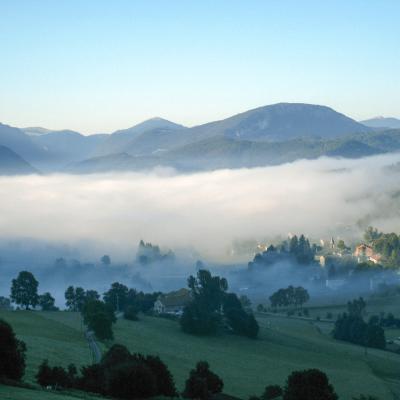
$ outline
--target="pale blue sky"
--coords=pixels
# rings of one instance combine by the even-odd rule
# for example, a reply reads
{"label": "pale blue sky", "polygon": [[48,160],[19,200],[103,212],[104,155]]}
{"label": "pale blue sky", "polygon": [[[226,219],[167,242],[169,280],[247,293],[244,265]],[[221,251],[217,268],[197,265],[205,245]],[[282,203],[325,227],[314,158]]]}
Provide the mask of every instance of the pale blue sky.
{"label": "pale blue sky", "polygon": [[359,120],[379,115],[400,117],[400,0],[287,0],[241,1],[229,0],[197,1],[149,0],[137,1],[107,0],[0,0],[0,121],[15,126],[42,126],[54,129],[69,128],[87,133],[106,132],[131,126],[149,117],[160,116],[189,126],[225,117],[258,106],[284,101],[326,104]]}

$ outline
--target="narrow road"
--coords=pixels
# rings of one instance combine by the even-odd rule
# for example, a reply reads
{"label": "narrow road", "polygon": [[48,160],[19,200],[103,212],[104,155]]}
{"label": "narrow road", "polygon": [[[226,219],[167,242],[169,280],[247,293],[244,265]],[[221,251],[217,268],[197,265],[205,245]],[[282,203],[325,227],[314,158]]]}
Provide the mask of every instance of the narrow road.
{"label": "narrow road", "polygon": [[100,349],[96,341],[95,336],[93,331],[87,330],[85,332],[85,336],[88,342],[92,357],[93,364],[94,363],[99,363],[101,360],[102,354]]}

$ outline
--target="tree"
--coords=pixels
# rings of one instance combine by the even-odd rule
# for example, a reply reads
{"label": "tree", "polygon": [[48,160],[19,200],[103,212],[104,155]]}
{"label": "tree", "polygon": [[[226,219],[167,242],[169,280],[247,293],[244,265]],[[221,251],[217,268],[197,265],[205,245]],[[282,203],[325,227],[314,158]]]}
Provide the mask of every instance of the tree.
{"label": "tree", "polygon": [[299,371],[295,371],[288,377],[284,392],[283,400],[337,400],[338,397],[328,379],[325,373],[317,369],[308,369],[310,370]]}
{"label": "tree", "polygon": [[[86,296],[87,293],[83,288],[79,287],[74,288],[73,286],[69,286],[66,291],[65,294],[66,303],[65,303],[67,307],[70,311],[82,311],[84,305],[87,299]],[[97,291],[90,291],[92,296]]]}
{"label": "tree", "polygon": [[158,356],[148,356],[145,358],[145,362],[149,367],[155,376],[156,378],[156,394],[169,397],[177,397],[178,393],[176,389],[174,380],[172,375],[167,367],[161,360]]}
{"label": "tree", "polygon": [[61,388],[67,388],[75,386],[75,381],[76,367],[72,364],[68,367],[68,371],[62,367],[58,366],[50,367],[47,360],[44,360],[40,365],[37,373],[35,377],[38,384],[44,387],[50,386],[56,389]]}
{"label": "tree", "polygon": [[226,279],[218,276],[212,276],[210,272],[206,270],[198,270],[197,277],[191,276],[188,279],[188,286],[191,291],[192,300],[184,309],[183,314],[180,320],[181,326],[184,332],[203,335],[215,333],[219,322],[221,318],[220,312],[225,293],[228,287]]}
{"label": "tree", "polygon": [[282,396],[283,394],[283,389],[278,385],[270,385],[265,388],[264,392],[261,397],[262,400],[272,400]]}
{"label": "tree", "polygon": [[95,364],[87,367],[82,368],[82,377],[77,380],[78,387],[84,390],[118,398],[129,399],[134,399],[161,396],[176,397],[177,393],[172,375],[166,366],[159,357],[149,356],[145,356],[141,354],[131,354],[125,346],[121,345],[115,344],[103,356],[99,364]]}
{"label": "tree", "polygon": [[25,366],[25,358],[26,346],[24,342],[17,339],[11,326],[3,320],[0,320],[0,378],[6,378],[16,380],[20,380],[24,374]]}
{"label": "tree", "polygon": [[372,242],[378,239],[382,236],[382,233],[378,232],[378,230],[377,229],[370,226],[369,226],[365,232],[364,235],[364,240],[368,243],[374,243]]}
{"label": "tree", "polygon": [[308,291],[302,287],[296,287],[294,290],[294,299],[293,297],[294,304],[295,306],[299,306],[302,307],[302,305],[306,303],[310,298]]}
{"label": "tree", "polygon": [[55,300],[48,291],[45,293],[39,296],[39,305],[43,311],[57,311],[58,309],[59,308],[55,307]]}
{"label": "tree", "polygon": [[103,255],[101,258],[101,263],[106,266],[109,266],[111,263],[111,259],[109,255]]}
{"label": "tree", "polygon": [[366,308],[366,304],[363,298],[361,297],[358,299],[353,299],[355,300],[347,302],[347,307],[349,315],[354,316],[362,317],[364,313]]}
{"label": "tree", "polygon": [[2,296],[0,296],[0,309],[7,309],[5,310],[11,309],[11,302],[9,298]]}
{"label": "tree", "polygon": [[108,291],[104,293],[103,298],[104,302],[112,307],[113,311],[123,311],[125,308],[129,291],[128,287],[118,282],[113,282],[111,287]]}
{"label": "tree", "polygon": [[242,303],[239,299],[236,294],[232,293],[225,294],[223,305],[223,311],[226,318],[228,324],[235,333],[246,336],[252,338],[256,338],[259,330],[259,326],[256,320],[252,314],[245,311],[242,305]]}
{"label": "tree", "polygon": [[150,368],[146,364],[140,363],[131,362],[124,364],[120,364],[110,369],[108,373],[108,394],[114,397],[125,399],[141,399],[155,396],[157,393],[156,379]]}
{"label": "tree", "polygon": [[19,273],[17,278],[12,280],[11,293],[11,300],[15,303],[24,307],[27,311],[30,306],[35,307],[38,303],[39,298],[37,293],[38,287],[38,282],[35,278],[33,274],[27,271],[23,271]]}
{"label": "tree", "polygon": [[85,303],[82,310],[82,314],[84,319],[84,323],[88,326],[89,329],[93,330],[96,336],[101,340],[107,340],[113,338],[112,324],[116,322],[116,319],[113,310],[103,302],[98,300],[92,300]]}
{"label": "tree", "polygon": [[187,398],[200,399],[204,400],[209,399],[215,394],[222,392],[223,386],[223,382],[221,378],[209,369],[209,365],[206,361],[202,361],[197,363],[196,368],[190,371],[190,375],[187,381],[186,380],[185,388],[183,393],[183,397]]}

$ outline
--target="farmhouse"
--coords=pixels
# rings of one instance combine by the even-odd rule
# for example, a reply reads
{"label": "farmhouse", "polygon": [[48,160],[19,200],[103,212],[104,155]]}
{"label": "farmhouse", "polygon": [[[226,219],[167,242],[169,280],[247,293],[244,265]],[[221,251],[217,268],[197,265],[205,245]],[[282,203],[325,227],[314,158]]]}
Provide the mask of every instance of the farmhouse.
{"label": "farmhouse", "polygon": [[154,304],[154,311],[158,314],[165,314],[163,313],[172,314],[176,314],[182,312],[186,304],[190,303],[191,297],[189,289],[182,288],[182,289],[164,295],[160,295]]}
{"label": "farmhouse", "polygon": [[364,244],[361,244],[356,247],[354,254],[355,258],[356,256],[359,262],[367,261],[371,261],[376,264],[380,262],[381,258],[381,254],[375,253],[372,247],[368,245]]}

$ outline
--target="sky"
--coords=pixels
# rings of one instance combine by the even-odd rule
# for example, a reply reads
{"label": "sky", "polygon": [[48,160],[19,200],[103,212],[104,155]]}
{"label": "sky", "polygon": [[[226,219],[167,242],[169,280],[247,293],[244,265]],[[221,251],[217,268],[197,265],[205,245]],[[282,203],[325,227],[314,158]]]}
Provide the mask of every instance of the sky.
{"label": "sky", "polygon": [[88,134],[127,128],[148,118],[158,116],[189,126],[224,118],[255,107],[280,102],[303,102],[327,105],[358,120],[380,115],[400,117],[400,2],[396,0],[302,0],[225,1],[125,0],[104,1],[100,0],[0,0],[0,122],[19,127],[40,126],[52,129],[72,129]]}

